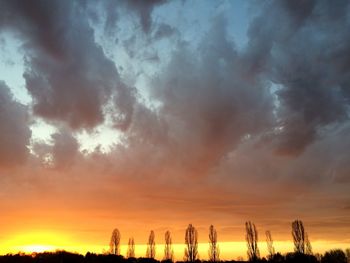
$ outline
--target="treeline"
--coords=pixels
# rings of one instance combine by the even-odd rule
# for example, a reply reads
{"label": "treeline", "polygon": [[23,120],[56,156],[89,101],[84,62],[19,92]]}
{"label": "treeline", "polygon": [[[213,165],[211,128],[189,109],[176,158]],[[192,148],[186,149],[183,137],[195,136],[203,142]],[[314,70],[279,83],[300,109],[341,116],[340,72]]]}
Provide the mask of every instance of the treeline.
{"label": "treeline", "polygon": [[[0,256],[0,263],[102,263],[107,263],[111,262],[118,263],[170,263],[174,262],[174,252],[172,246],[172,240],[170,231],[166,231],[164,236],[165,242],[163,254],[163,259],[159,261],[155,259],[156,253],[155,234],[153,230],[150,233],[144,258],[135,258],[135,244],[133,236],[129,238],[127,252],[125,257],[120,254],[120,242],[121,236],[118,229],[113,229],[109,245],[109,251],[103,254],[87,253],[85,256],[63,251],[38,253],[34,253],[30,255],[22,254]],[[294,244],[294,251],[283,255],[275,250],[271,231],[266,230],[265,233],[268,255],[261,258],[258,245],[259,236],[255,224],[249,221],[245,223],[245,226],[248,260],[252,262],[291,263],[350,263],[350,249],[346,249],[345,252],[339,249],[329,251],[322,255],[317,253],[313,254],[311,243],[302,221],[296,220],[291,223],[291,232]],[[203,262],[214,263],[220,262],[225,263],[244,262],[243,258],[238,258],[238,260],[226,261],[220,260],[220,250],[218,244],[218,237],[216,229],[212,224],[209,228],[208,239],[209,244],[207,261],[200,261],[198,251],[198,232],[192,224],[189,224],[185,232],[185,247],[183,261],[176,261],[179,263],[184,262],[197,263]]]}
{"label": "treeline", "polygon": [[[245,222],[245,237],[247,244],[247,254],[249,262],[306,262],[315,263],[319,262],[324,263],[350,263],[350,249],[347,249],[345,252],[339,249],[326,252],[323,256],[317,253],[313,254],[311,242],[307,233],[301,220],[294,220],[291,225],[291,230],[294,246],[294,252],[283,255],[279,252],[276,252],[273,242],[271,231],[266,230],[265,235],[268,254],[265,258],[260,257],[260,253],[258,245],[259,236],[255,224],[250,221]],[[198,232],[192,224],[189,224],[185,232],[185,247],[183,259],[186,262],[194,262],[199,261],[198,246]],[[216,263],[220,261],[220,250],[218,244],[217,231],[212,224],[209,228],[208,239],[209,246],[208,251],[208,262]],[[172,246],[172,240],[170,231],[165,231],[165,241],[163,261],[174,262],[174,252]],[[120,237],[120,233],[118,229],[114,229],[111,236],[109,254],[119,255]],[[156,255],[155,234],[153,230],[151,230],[148,241],[145,257],[154,261]],[[135,246],[134,237],[129,238],[126,258],[131,259],[135,257]]]}
{"label": "treeline", "polygon": [[[125,258],[121,255],[107,254],[101,254],[87,253],[84,257],[84,255],[77,254],[64,251],[58,251],[56,252],[32,253],[31,255],[23,254],[12,254],[0,256],[0,263],[171,263],[171,261],[164,260],[160,261],[149,258]],[[348,263],[349,259],[342,250],[332,250],[322,255],[320,259],[313,255],[302,254],[295,252],[288,253],[284,255],[277,253],[271,258],[264,258],[253,261],[259,263],[269,263],[267,262],[276,263]],[[220,263],[242,263],[247,261],[239,260],[232,260],[228,261],[220,261]],[[211,261],[201,261],[197,259],[194,263],[211,263]],[[177,261],[177,263],[186,263],[183,261]]]}

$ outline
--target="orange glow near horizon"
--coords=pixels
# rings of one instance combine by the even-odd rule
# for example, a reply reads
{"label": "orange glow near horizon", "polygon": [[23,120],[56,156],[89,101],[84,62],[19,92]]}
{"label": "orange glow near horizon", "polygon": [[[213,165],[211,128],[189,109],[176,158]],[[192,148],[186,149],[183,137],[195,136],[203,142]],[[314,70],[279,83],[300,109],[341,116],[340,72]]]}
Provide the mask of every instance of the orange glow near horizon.
{"label": "orange glow near horizon", "polygon": [[[22,252],[28,254],[35,252],[52,252],[60,250],[83,254],[88,252],[101,253],[106,253],[108,250],[108,242],[105,242],[106,245],[92,244],[86,244],[75,241],[63,234],[46,232],[34,232],[32,233],[20,234],[11,239],[1,243],[0,250],[0,254],[14,253]],[[241,257],[246,258],[246,243],[242,241],[238,242],[218,242],[220,250],[220,258],[223,260],[237,259],[237,257]],[[312,243],[314,253],[323,253],[328,250],[337,248],[344,249],[348,247],[348,244],[317,240]],[[289,241],[275,241],[274,244],[276,251],[281,253],[285,253],[293,251],[293,243]],[[185,246],[184,244],[177,243],[173,245],[175,260],[182,260]],[[198,246],[199,255],[200,259],[207,259],[208,255],[208,243],[199,243]],[[143,244],[135,244],[135,253],[137,257],[144,257],[147,245]],[[160,243],[156,245],[156,258],[160,260],[163,256],[164,244]],[[265,241],[261,241],[259,245],[261,256],[266,256],[267,252]],[[120,247],[120,254],[124,256],[126,255],[127,245],[122,243]]]}
{"label": "orange glow near horizon", "polygon": [[22,252],[27,253],[36,252],[53,251],[57,249],[57,244],[69,243],[68,238],[63,235],[58,233],[46,232],[26,232],[28,233],[14,235],[14,237],[2,243],[0,250],[0,254],[11,253]]}

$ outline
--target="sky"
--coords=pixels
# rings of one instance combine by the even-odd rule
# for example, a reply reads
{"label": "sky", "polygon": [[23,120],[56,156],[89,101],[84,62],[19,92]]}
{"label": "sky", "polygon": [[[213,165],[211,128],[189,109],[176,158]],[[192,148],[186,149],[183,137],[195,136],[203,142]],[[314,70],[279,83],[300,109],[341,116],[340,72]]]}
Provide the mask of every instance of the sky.
{"label": "sky", "polygon": [[109,240],[114,227],[121,232],[122,254],[130,236],[135,238],[137,256],[144,256],[148,233],[154,229],[158,246],[157,258],[162,257],[165,230],[171,230],[177,259],[182,260],[185,229],[190,222],[199,230],[200,258],[207,258],[208,228],[212,224],[217,228],[222,258],[228,259],[246,255],[244,223],[251,219],[257,226],[262,254],[266,253],[265,231],[270,230],[278,252],[292,251],[291,222],[297,218],[303,221],[315,252],[350,246],[350,57],[350,2],[345,0],[329,1],[298,0],[266,1],[155,0],[51,1],[0,0],[0,253],[53,249],[64,249],[84,253],[88,251],[100,252],[108,250]]}

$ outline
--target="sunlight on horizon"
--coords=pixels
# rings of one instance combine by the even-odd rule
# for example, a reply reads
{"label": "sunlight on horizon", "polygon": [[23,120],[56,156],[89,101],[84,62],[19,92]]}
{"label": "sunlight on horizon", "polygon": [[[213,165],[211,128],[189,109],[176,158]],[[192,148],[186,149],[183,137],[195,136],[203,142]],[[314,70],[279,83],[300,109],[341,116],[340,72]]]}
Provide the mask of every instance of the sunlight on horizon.
{"label": "sunlight on horizon", "polygon": [[27,245],[20,247],[19,248],[20,251],[26,253],[35,253],[33,252],[39,253],[44,252],[57,250],[56,249],[54,246],[46,245],[32,244],[34,245]]}
{"label": "sunlight on horizon", "polygon": [[70,241],[68,237],[62,234],[51,232],[27,232],[29,233],[18,234],[14,235],[14,237],[4,242],[0,248],[0,254],[13,253],[21,252],[28,253],[36,252],[53,251],[57,250],[58,248],[57,244],[70,243]]}
{"label": "sunlight on horizon", "polygon": [[[71,240],[66,236],[54,233],[30,233],[19,235],[12,239],[3,243],[0,247],[0,254],[15,254],[20,252],[26,254],[46,252],[65,251],[75,253],[85,254],[89,252],[100,254],[108,253],[108,242],[104,245],[82,244],[78,246],[79,242]],[[245,241],[234,242],[218,242],[220,250],[220,260],[234,260],[240,257],[247,258],[246,254],[247,248]],[[317,240],[312,243],[314,253],[323,253],[327,250],[336,248],[347,249],[347,243],[334,243],[322,240]],[[293,243],[290,241],[275,241],[274,244],[276,251],[283,254],[293,251]],[[185,244],[177,243],[173,245],[175,262],[183,260]],[[198,246],[199,258],[202,260],[208,259],[208,243],[199,243]],[[145,244],[135,244],[135,253],[136,257],[145,257],[147,245]],[[160,260],[163,259],[164,249],[164,244],[160,243],[156,245],[156,259]],[[258,242],[260,252],[262,257],[266,256],[267,252],[265,240]],[[120,244],[120,253],[122,256],[126,256],[127,244]]]}

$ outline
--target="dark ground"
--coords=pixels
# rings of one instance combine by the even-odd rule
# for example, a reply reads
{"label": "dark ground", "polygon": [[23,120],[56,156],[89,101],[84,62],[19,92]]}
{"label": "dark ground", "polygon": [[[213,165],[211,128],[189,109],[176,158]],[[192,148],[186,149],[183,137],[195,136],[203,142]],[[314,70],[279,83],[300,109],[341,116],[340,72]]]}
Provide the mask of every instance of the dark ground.
{"label": "dark ground", "polygon": [[[0,256],[0,263],[172,263],[168,261],[162,261],[146,258],[131,258],[127,259],[122,256],[111,255],[107,255],[88,253],[85,255],[76,254],[63,251],[54,252],[34,253],[32,255],[20,254],[12,254]],[[341,250],[333,250],[320,257],[316,258],[315,256],[295,253],[289,253],[285,255],[282,255],[278,253],[268,260],[264,258],[255,262],[290,263],[348,263],[346,256]],[[238,263],[241,261],[220,261],[224,263]],[[208,261],[198,261],[195,263],[208,263]],[[182,263],[181,261],[177,261],[177,263]]]}

